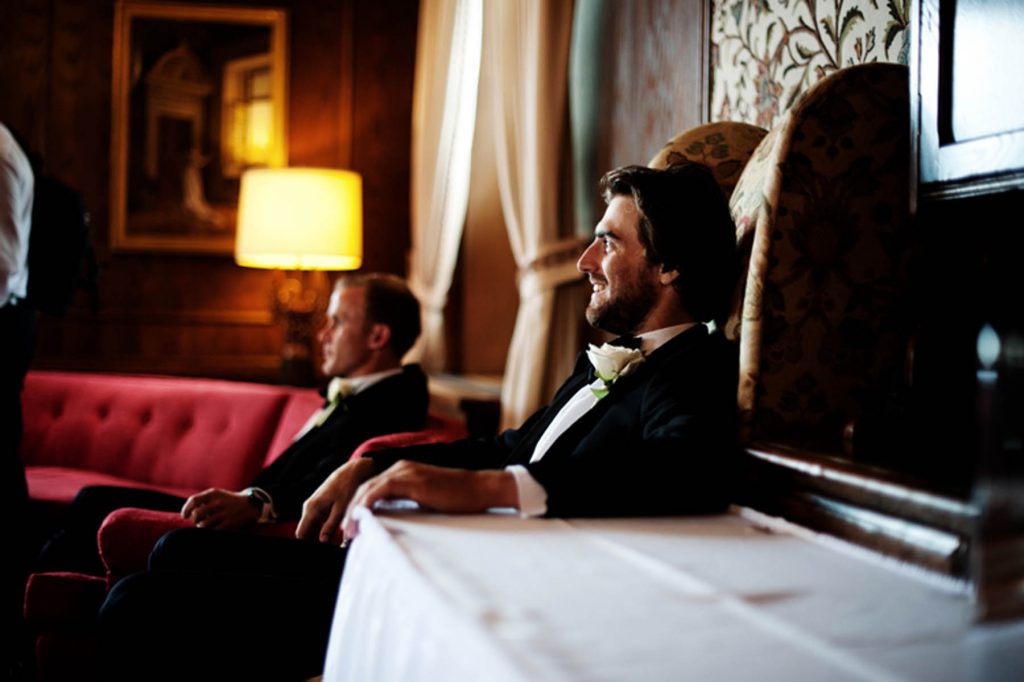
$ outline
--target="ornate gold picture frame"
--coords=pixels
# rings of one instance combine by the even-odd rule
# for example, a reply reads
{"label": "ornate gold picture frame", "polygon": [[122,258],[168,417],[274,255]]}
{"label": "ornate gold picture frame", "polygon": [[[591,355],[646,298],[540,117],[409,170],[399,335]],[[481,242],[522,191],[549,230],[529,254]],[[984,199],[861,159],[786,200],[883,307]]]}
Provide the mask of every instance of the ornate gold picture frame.
{"label": "ornate gold picture frame", "polygon": [[245,168],[287,164],[287,14],[281,9],[217,7],[121,0],[116,6],[113,57],[110,216],[112,250],[123,251],[230,254],[233,249],[240,175]]}

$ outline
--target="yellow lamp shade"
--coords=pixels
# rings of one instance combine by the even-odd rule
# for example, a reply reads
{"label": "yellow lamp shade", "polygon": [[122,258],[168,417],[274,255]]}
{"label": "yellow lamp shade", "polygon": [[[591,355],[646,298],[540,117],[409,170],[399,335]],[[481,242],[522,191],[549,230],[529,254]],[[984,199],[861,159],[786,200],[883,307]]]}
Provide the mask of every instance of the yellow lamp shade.
{"label": "yellow lamp shade", "polygon": [[269,168],[248,170],[242,175],[235,253],[235,261],[241,266],[298,270],[350,270],[359,268],[362,263],[362,183],[360,174],[349,171],[308,168]]}

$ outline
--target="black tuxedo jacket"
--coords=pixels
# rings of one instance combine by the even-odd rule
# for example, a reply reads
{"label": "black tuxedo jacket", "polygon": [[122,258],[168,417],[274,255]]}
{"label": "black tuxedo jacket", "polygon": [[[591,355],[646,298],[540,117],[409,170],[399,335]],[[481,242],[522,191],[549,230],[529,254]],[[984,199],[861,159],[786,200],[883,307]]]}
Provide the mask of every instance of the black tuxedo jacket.
{"label": "black tuxedo jacket", "polygon": [[312,429],[293,443],[270,465],[261,471],[251,485],[265,490],[271,495],[279,518],[287,520],[300,518],[302,504],[335,469],[345,463],[356,448],[367,439],[386,434],[424,429],[428,398],[426,377],[418,365],[406,365],[400,374],[386,378],[342,402],[331,414],[323,425]]}
{"label": "black tuxedo jacket", "polygon": [[523,464],[547,492],[547,516],[586,516],[695,513],[720,512],[729,502],[735,444],[737,349],[719,334],[711,334],[700,324],[674,338],[649,355],[634,373],[617,381],[608,394],[557,439],[539,462],[528,463],[536,444],[558,412],[577,391],[591,381],[589,360],[581,353],[572,375],[560,388],[549,405],[531,416],[519,429],[511,429],[490,440],[464,441],[447,445],[422,446],[371,454],[380,471],[402,458],[445,466],[475,469],[501,468],[514,464]]}

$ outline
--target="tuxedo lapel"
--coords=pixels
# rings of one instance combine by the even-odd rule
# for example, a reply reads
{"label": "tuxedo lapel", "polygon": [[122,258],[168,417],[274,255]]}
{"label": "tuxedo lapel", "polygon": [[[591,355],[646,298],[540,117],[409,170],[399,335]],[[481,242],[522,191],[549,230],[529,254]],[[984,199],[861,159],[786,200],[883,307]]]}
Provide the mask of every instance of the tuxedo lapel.
{"label": "tuxedo lapel", "polygon": [[[705,325],[697,325],[673,338],[648,355],[632,374],[618,379],[611,388],[609,393],[559,436],[545,454],[545,458],[571,453],[582,440],[584,436],[596,427],[609,411],[636,394],[635,389],[641,386],[670,359],[699,343],[709,335]],[[560,402],[557,407],[553,404],[542,425],[538,425],[522,445],[529,448],[527,459],[531,456],[536,443],[566,401],[587,383],[587,373],[581,370],[579,360],[572,378],[579,380],[567,382],[560,394],[571,384],[575,386]],[[585,360],[589,368],[590,363]]]}
{"label": "tuxedo lapel", "polygon": [[539,440],[554,419],[564,406],[582,387],[590,382],[588,375],[591,365],[585,353],[580,353],[577,358],[573,372],[556,393],[551,402],[536,421],[530,425],[525,437],[509,452],[507,463],[521,463],[529,460]]}

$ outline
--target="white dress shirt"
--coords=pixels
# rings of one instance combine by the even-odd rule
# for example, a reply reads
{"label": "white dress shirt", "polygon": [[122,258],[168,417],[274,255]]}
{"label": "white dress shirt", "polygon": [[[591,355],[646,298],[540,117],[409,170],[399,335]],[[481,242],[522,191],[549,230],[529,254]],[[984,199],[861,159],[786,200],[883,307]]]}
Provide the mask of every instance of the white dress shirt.
{"label": "white dress shirt", "polygon": [[[556,440],[585,414],[596,405],[599,400],[592,389],[604,387],[604,382],[599,378],[583,387],[566,402],[556,415],[540,438],[530,460],[531,462],[540,461]],[[530,474],[526,467],[519,465],[511,465],[505,469],[512,474],[516,482],[520,515],[526,517],[541,516],[547,511],[547,492]],[[651,331],[637,336],[640,341],[640,350],[646,356],[678,335],[701,323],[685,323]]]}
{"label": "white dress shirt", "polygon": [[34,184],[34,175],[28,159],[7,128],[0,122],[0,307],[26,297],[28,277],[28,250],[31,225]]}

